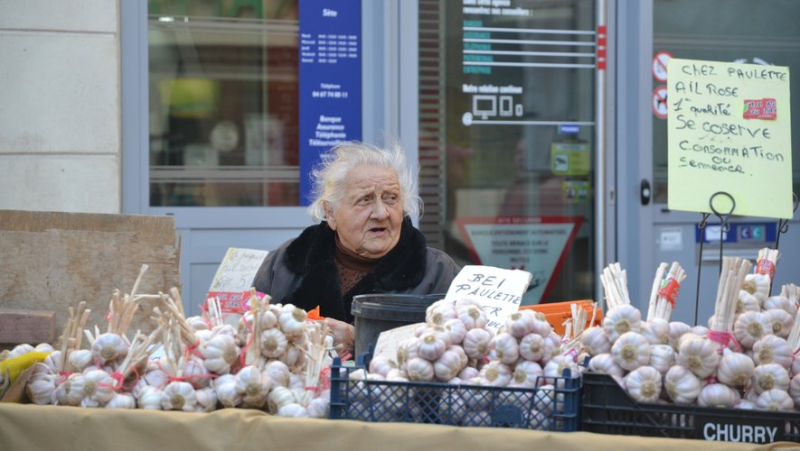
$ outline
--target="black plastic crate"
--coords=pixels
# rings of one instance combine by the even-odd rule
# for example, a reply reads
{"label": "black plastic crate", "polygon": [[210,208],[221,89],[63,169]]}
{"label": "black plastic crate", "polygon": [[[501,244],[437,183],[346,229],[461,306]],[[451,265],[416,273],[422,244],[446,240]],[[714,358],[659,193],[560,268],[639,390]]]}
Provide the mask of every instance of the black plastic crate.
{"label": "black plastic crate", "polygon": [[582,376],[583,390],[581,409],[581,430],[596,433],[624,435],[652,436],[733,442],[768,443],[779,441],[789,441],[800,442],[800,414],[794,413],[753,410],[710,408],[669,404],[644,404],[633,401],[611,376],[586,372]]}
{"label": "black plastic crate", "polygon": [[[359,356],[358,366],[345,368],[337,358],[331,370],[331,389],[330,418],[380,422],[426,423],[462,426],[504,427],[556,431],[576,431],[579,425],[580,379],[570,377],[567,369],[563,377],[551,378],[540,377],[534,389],[460,385],[432,382],[406,382],[350,380],[349,376],[352,371],[367,367],[372,354],[365,353]],[[547,381],[554,386],[553,390],[540,389]]]}

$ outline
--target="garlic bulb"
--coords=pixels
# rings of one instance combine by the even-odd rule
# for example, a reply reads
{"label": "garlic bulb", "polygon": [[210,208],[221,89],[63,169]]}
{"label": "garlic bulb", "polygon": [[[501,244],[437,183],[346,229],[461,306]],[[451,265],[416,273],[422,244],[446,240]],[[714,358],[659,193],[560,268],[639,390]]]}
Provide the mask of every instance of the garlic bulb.
{"label": "garlic bulb", "polygon": [[104,333],[97,336],[91,348],[93,358],[102,362],[103,363],[115,361],[125,356],[128,351],[128,344],[122,336],[112,333]]}
{"label": "garlic bulb", "polygon": [[196,412],[210,412],[216,409],[217,401],[216,391],[212,386],[207,387],[196,390],[197,403],[196,408]]}
{"label": "garlic bulb", "polygon": [[793,357],[793,352],[790,346],[786,340],[777,336],[770,334],[763,337],[753,344],[753,356],[756,364],[776,363],[779,364],[788,370],[792,363]]}
{"label": "garlic bulb", "polygon": [[789,389],[789,393],[791,396],[795,404],[800,404],[800,375],[795,375],[791,380]]}
{"label": "garlic bulb", "polygon": [[6,358],[7,359],[15,358],[23,355],[36,349],[32,345],[25,343],[14,346],[8,354]]}
{"label": "garlic bulb", "polygon": [[650,344],[650,358],[649,365],[656,369],[662,374],[666,374],[669,369],[675,364],[675,352],[669,345],[663,344]]}
{"label": "garlic bulb", "polygon": [[512,335],[508,333],[500,333],[491,340],[491,345],[494,349],[495,357],[501,362],[507,365],[512,365],[519,359],[520,351],[517,339]]}
{"label": "garlic bulb", "polygon": [[421,336],[419,345],[417,348],[417,356],[430,361],[435,361],[443,354],[447,347],[447,343],[435,334],[431,332],[427,332],[422,336]]}
{"label": "garlic bulb", "polygon": [[216,380],[214,386],[217,399],[224,407],[229,408],[236,407],[242,403],[242,394],[238,389],[238,382],[235,375],[223,375]]}
{"label": "garlic bulb", "polygon": [[511,379],[511,370],[509,366],[497,361],[492,361],[487,364],[480,370],[479,377],[484,381],[483,385],[499,387],[503,387],[507,386]]}
{"label": "garlic bulb", "polygon": [[650,358],[650,344],[647,339],[637,332],[626,332],[620,336],[614,343],[612,347],[611,353],[615,363],[622,368],[626,370],[631,371],[642,366],[648,365]]}
{"label": "garlic bulb", "polygon": [[266,403],[267,397],[271,387],[269,376],[258,367],[251,365],[243,367],[236,375],[237,381],[236,391],[242,394],[242,400],[244,407],[249,407],[260,408]]}
{"label": "garlic bulb", "polygon": [[797,312],[797,308],[794,303],[784,296],[780,295],[768,297],[762,304],[762,309],[765,310],[779,309],[784,311],[793,317]]}
{"label": "garlic bulb", "polygon": [[67,363],[67,370],[73,372],[82,372],[92,364],[94,358],[92,350],[85,349],[72,351],[68,354]]}
{"label": "garlic bulb", "polygon": [[420,357],[416,357],[409,360],[406,364],[406,372],[410,380],[415,381],[432,381],[435,375],[433,364],[429,361]]}
{"label": "garlic bulb", "polygon": [[62,355],[60,350],[56,350],[46,357],[43,363],[48,367],[50,371],[54,373],[61,367]]}
{"label": "garlic bulb", "polygon": [[272,328],[263,331],[261,334],[261,353],[264,357],[271,358],[277,358],[284,354],[288,345],[288,340],[285,334],[279,328]]}
{"label": "garlic bulb", "polygon": [[647,403],[653,403],[657,401],[660,396],[662,386],[661,373],[649,366],[642,366],[633,370],[624,378],[627,390],[631,397],[638,402]]}
{"label": "garlic bulb", "polygon": [[756,407],[755,403],[750,401],[744,400],[740,400],[733,406],[736,408],[742,410],[754,410]]}
{"label": "garlic bulb", "polygon": [[767,363],[769,364],[760,365],[755,368],[753,378],[753,387],[758,394],[773,389],[778,389],[784,391],[788,391],[790,383],[788,372],[784,367],[776,363]]}
{"label": "garlic bulb", "polygon": [[193,331],[206,330],[210,330],[211,328],[210,322],[206,319],[200,316],[191,316],[186,319],[187,324],[191,327]]}
{"label": "garlic bulb", "polygon": [[115,393],[112,398],[105,406],[106,408],[125,409],[136,409],[136,402],[133,395],[129,393]]}
{"label": "garlic bulb", "polygon": [[523,337],[519,345],[519,352],[521,357],[529,361],[547,361],[552,358],[553,350],[549,345],[549,342],[546,342],[543,337],[536,333],[532,333]]}
{"label": "garlic bulb", "polygon": [[443,325],[449,320],[457,318],[457,314],[453,302],[442,299],[433,303],[427,307],[425,321],[432,324]]}
{"label": "garlic bulb", "polygon": [[282,306],[278,320],[281,329],[287,336],[298,335],[303,333],[305,322],[307,319],[307,313],[302,309],[298,308],[291,304],[286,304]]}
{"label": "garlic bulb", "polygon": [[755,366],[752,359],[740,353],[726,351],[720,361],[717,372],[717,377],[719,381],[731,387],[744,388],[751,379],[754,373]]}
{"label": "garlic bulb", "polygon": [[699,326],[696,326],[692,327],[691,333],[700,337],[706,338],[708,336],[709,330],[707,327],[701,326],[697,325]]}
{"label": "garlic bulb", "polygon": [[606,374],[613,376],[624,376],[624,370],[615,363],[613,357],[607,353],[599,354],[591,358],[588,368],[592,371],[597,373]]}
{"label": "garlic bulb", "polygon": [[469,358],[466,354],[462,346],[458,345],[451,345],[445,352],[452,352],[457,354],[460,360],[460,370],[467,366],[469,362]]}
{"label": "garlic bulb", "polygon": [[679,346],[679,341],[682,336],[686,334],[691,332],[691,326],[681,322],[677,321],[669,322],[669,338],[668,343],[673,349],[677,351]]}
{"label": "garlic bulb", "polygon": [[683,340],[680,345],[678,354],[676,357],[676,363],[688,369],[693,373],[700,378],[705,378],[713,374],[717,367],[720,359],[717,349],[717,344],[707,339],[693,336]]}
{"label": "garlic bulb", "polygon": [[192,385],[186,382],[178,381],[172,381],[164,389],[161,403],[163,410],[179,410],[187,412],[195,411],[197,403],[196,391]]}
{"label": "garlic bulb", "polygon": [[545,338],[549,336],[553,333],[553,329],[549,322],[546,319],[546,317],[540,317],[537,315],[544,315],[540,312],[536,312],[532,315],[534,316],[532,332],[540,335]]}
{"label": "garlic bulb", "polygon": [[669,322],[661,318],[653,318],[645,322],[641,323],[641,334],[652,344],[667,344],[669,341],[669,333],[670,329]]}
{"label": "garlic bulb", "polygon": [[468,357],[474,359],[480,359],[489,354],[492,335],[487,329],[473,328],[467,331],[462,345]]}
{"label": "garlic bulb", "polygon": [[207,369],[213,373],[220,375],[229,373],[231,365],[235,363],[238,357],[238,350],[235,344],[234,338],[226,334],[221,334],[213,337],[203,346],[202,353],[205,359],[204,363]]}
{"label": "garlic bulb", "polygon": [[369,364],[369,372],[379,374],[385,377],[389,371],[389,370],[397,368],[397,366],[394,361],[385,356],[381,355],[375,355],[371,360]]}
{"label": "garlic bulb", "polygon": [[162,391],[158,388],[153,386],[144,386],[139,392],[137,396],[138,404],[139,408],[147,410],[161,410],[161,402],[163,395]]}
{"label": "garlic bulb", "polygon": [[734,406],[734,405],[740,398],[737,392],[724,384],[716,383],[706,385],[701,391],[697,401],[699,406],[704,407],[708,407],[729,408]]}
{"label": "garlic bulb", "polygon": [[299,404],[295,403],[290,403],[280,407],[276,413],[279,417],[296,418],[308,418],[309,414],[307,410]]}
{"label": "garlic bulb", "polygon": [[417,351],[419,344],[419,340],[416,338],[410,337],[398,343],[397,352],[397,362],[399,366],[403,366],[408,360],[417,356]]}
{"label": "garlic bulb", "polygon": [[446,321],[443,326],[445,330],[449,333],[450,338],[449,342],[452,344],[458,344],[462,343],[465,337],[467,330],[466,326],[464,324],[460,319],[454,318]]}
{"label": "garlic bulb", "polygon": [[463,369],[462,370],[458,375],[459,378],[463,380],[468,380],[479,376],[479,372],[476,368],[467,366]]}
{"label": "garlic bulb", "polygon": [[264,372],[268,375],[273,385],[278,385],[289,388],[290,383],[290,371],[288,366],[283,362],[275,360],[267,363],[264,368]]}
{"label": "garlic bulb", "polygon": [[461,370],[463,368],[462,363],[463,361],[461,357],[456,351],[448,350],[441,355],[433,364],[434,374],[437,379],[443,381],[447,381],[455,377]]}
{"label": "garlic bulb", "polygon": [[584,330],[584,331],[580,338],[581,343],[590,356],[595,356],[602,354],[609,353],[611,349],[611,343],[605,333],[604,329],[599,326],[594,326]]}
{"label": "garlic bulb", "polygon": [[311,400],[306,408],[306,409],[310,418],[328,418],[329,414],[330,404],[329,399],[331,398],[328,396],[320,396]]}
{"label": "garlic bulb", "polygon": [[[561,377],[567,377],[564,373],[565,369],[570,369],[570,374],[568,377],[572,378],[576,378],[580,377],[580,369],[571,356],[558,355],[552,358],[543,368],[543,375],[548,378]],[[553,383],[553,379],[548,379],[548,383]],[[562,380],[559,384],[563,384]]]}
{"label": "garlic bulb", "polygon": [[793,400],[786,391],[775,389],[771,389],[760,394],[755,403],[757,408],[760,409],[770,411],[789,411],[793,410],[795,404]]}
{"label": "garlic bulb", "polygon": [[769,292],[771,281],[769,276],[764,274],[747,274],[741,288],[758,299],[759,303],[763,304],[763,302],[767,299]]}
{"label": "garlic bulb", "polygon": [[505,323],[505,330],[512,336],[516,338],[521,338],[533,331],[535,317],[529,310],[522,310],[513,313],[508,317]]}
{"label": "garlic bulb", "polygon": [[745,290],[740,290],[739,292],[735,314],[741,314],[748,311],[761,311],[760,301],[754,296]]}
{"label": "garlic bulb", "polygon": [[83,378],[77,378],[72,382],[73,386],[73,390],[83,391],[83,395],[80,404],[83,407],[99,407],[104,405],[111,400],[115,393],[115,388],[116,381],[106,371],[100,370],[92,370],[85,373]]}
{"label": "garlic bulb", "polygon": [[669,369],[664,377],[664,387],[670,399],[676,404],[693,404],[699,395],[703,385],[700,379],[683,366],[676,365]]}
{"label": "garlic bulb", "polygon": [[186,382],[189,382],[194,388],[203,388],[208,386],[212,379],[211,374],[206,367],[202,359],[195,357],[190,357],[183,370],[183,376]]}
{"label": "garlic bulb", "polygon": [[[55,374],[45,374],[35,379],[31,378],[25,388],[26,396],[35,404],[43,405],[55,403],[55,393],[57,386],[59,376]],[[37,363],[36,366],[40,365],[45,366],[41,363]]]}
{"label": "garlic bulb", "polygon": [[770,309],[762,312],[763,315],[766,322],[772,324],[772,332],[773,334],[782,338],[787,338],[791,330],[793,323],[793,316],[782,309]]}
{"label": "garlic bulb", "polygon": [[536,385],[537,378],[543,374],[543,369],[538,363],[521,359],[516,365],[512,373],[512,378],[508,386],[511,387],[534,388]]}
{"label": "garlic bulb", "polygon": [[476,328],[481,328],[485,327],[488,321],[484,311],[480,307],[473,305],[468,305],[470,306],[456,308],[458,317],[464,324],[468,331]]}
{"label": "garlic bulb", "polygon": [[639,310],[628,304],[624,304],[617,307],[610,309],[603,320],[603,328],[610,342],[614,342],[623,334],[629,332],[639,332],[641,327],[641,314]]}
{"label": "garlic bulb", "polygon": [[445,391],[439,400],[438,405],[438,412],[443,424],[459,424],[470,411],[468,406],[458,391]]}
{"label": "garlic bulb", "polygon": [[47,343],[41,343],[37,345],[36,345],[33,350],[37,352],[41,352],[50,353],[54,352],[55,350],[51,344]]}
{"label": "garlic bulb", "polygon": [[293,391],[284,387],[278,386],[271,391],[268,396],[269,413],[276,414],[280,408],[298,401]]}

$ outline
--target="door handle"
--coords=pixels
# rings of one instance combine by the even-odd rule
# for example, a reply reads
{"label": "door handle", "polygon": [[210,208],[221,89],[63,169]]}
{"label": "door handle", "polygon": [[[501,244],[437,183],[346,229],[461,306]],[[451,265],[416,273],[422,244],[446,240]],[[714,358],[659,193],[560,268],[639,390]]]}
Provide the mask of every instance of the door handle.
{"label": "door handle", "polygon": [[647,179],[642,179],[640,187],[640,195],[641,205],[644,206],[648,205],[650,202],[652,193],[650,183]]}

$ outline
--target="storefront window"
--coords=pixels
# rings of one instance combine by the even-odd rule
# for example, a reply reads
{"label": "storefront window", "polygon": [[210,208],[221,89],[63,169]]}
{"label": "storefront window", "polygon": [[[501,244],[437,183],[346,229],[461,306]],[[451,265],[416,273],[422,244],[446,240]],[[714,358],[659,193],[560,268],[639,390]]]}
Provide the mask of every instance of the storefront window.
{"label": "storefront window", "polygon": [[[766,2],[755,0],[654,0],[653,43],[654,57],[659,54],[668,54],[675,58],[783,66],[790,68],[790,72],[800,71],[800,30],[796,25],[796,20],[800,15],[800,2],[792,0],[773,0]],[[667,120],[665,114],[658,115],[654,104],[653,125],[653,155],[654,201],[667,204]],[[793,149],[793,187],[795,193],[800,193],[800,160],[794,144]],[[666,83],[667,74],[663,74],[655,66],[653,80],[653,91]],[[793,115],[791,129],[800,130],[800,116]],[[795,95],[791,106],[793,111],[800,109],[800,102]]]}
{"label": "storefront window", "polygon": [[223,0],[189,1],[149,0],[149,11],[150,199],[150,206],[299,206],[298,107],[298,25],[296,0]]}
{"label": "storefront window", "polygon": [[596,41],[596,2],[592,0],[550,1],[529,1],[481,2],[474,0],[443,2],[421,0],[419,4],[420,52],[420,190],[426,207],[419,223],[430,244],[442,248],[461,263],[525,269],[535,276],[522,304],[592,298],[594,283],[593,257],[595,237],[593,231]]}

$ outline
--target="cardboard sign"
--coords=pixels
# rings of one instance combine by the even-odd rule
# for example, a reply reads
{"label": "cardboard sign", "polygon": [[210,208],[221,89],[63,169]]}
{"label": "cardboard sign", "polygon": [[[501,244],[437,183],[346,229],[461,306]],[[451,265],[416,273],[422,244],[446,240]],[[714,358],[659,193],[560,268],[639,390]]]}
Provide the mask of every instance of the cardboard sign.
{"label": "cardboard sign", "polygon": [[415,331],[417,328],[425,325],[425,323],[416,323],[399,327],[381,332],[378,337],[373,353],[373,358],[379,356],[384,356],[395,362],[397,361],[397,349],[399,344],[408,339],[415,337]]}
{"label": "cardboard sign", "polygon": [[527,291],[530,282],[533,276],[530,272],[519,270],[510,270],[487,266],[468,265],[463,268],[452,282],[444,300],[455,302],[462,298],[470,298],[478,301],[482,306],[488,318],[487,327],[495,331],[504,324],[507,317],[518,310],[521,303],[523,294]]}
{"label": "cardboard sign", "polygon": [[242,314],[245,312],[244,303],[249,295],[249,291],[255,278],[257,272],[267,255],[269,251],[238,248],[229,248],[215,275],[206,298],[216,297],[220,304],[220,308],[223,314],[228,313]]}
{"label": "cardboard sign", "polygon": [[793,217],[789,69],[785,67],[674,59],[669,59],[668,106],[668,159],[669,209],[711,213],[710,200],[715,193],[725,192],[734,198],[736,208],[726,196],[716,196],[713,201],[715,210],[724,214],[731,212],[736,215],[789,219]]}

